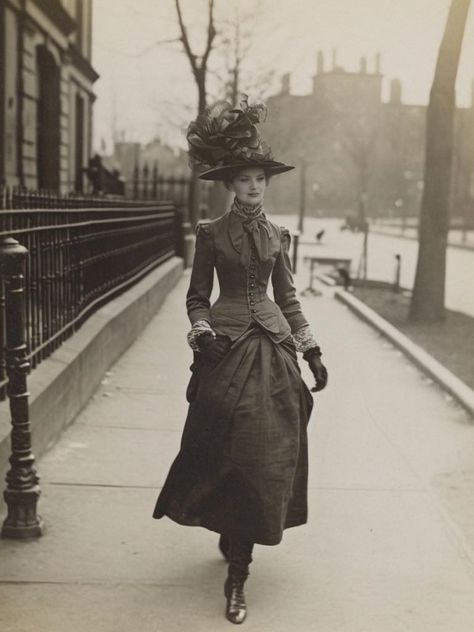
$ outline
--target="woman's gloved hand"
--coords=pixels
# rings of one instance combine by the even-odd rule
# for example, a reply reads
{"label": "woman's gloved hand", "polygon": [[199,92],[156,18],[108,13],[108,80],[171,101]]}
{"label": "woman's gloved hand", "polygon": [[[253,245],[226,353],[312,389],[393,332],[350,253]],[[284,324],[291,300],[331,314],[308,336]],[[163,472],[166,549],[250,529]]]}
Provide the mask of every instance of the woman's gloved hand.
{"label": "woman's gloved hand", "polygon": [[319,347],[315,347],[308,350],[303,354],[303,358],[307,361],[315,379],[315,386],[310,390],[313,392],[317,392],[322,390],[326,387],[328,380],[328,372],[321,360],[321,352]]}
{"label": "woman's gloved hand", "polygon": [[199,349],[205,359],[214,364],[216,364],[220,362],[230,349],[231,341],[229,337],[219,335],[215,336],[210,333],[205,333],[200,335],[197,342],[198,342]]}

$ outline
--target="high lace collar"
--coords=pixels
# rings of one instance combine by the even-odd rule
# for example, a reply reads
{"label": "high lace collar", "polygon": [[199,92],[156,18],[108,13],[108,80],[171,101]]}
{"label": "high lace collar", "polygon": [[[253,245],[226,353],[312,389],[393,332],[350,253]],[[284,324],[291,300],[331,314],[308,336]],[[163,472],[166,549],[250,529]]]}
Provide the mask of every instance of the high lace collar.
{"label": "high lace collar", "polygon": [[263,201],[256,204],[245,204],[240,201],[235,197],[231,207],[232,211],[239,216],[245,219],[254,219],[260,216],[264,213]]}

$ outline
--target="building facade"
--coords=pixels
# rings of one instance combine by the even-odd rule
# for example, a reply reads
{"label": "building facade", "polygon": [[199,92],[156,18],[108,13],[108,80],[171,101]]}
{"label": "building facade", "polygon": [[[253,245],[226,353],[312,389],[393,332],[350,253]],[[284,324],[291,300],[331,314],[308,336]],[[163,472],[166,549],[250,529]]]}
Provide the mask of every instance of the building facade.
{"label": "building facade", "polygon": [[[338,65],[334,51],[331,67],[326,69],[322,52],[317,55],[317,70],[310,95],[291,95],[289,74],[283,77],[280,93],[268,99],[269,117],[263,131],[277,158],[295,165],[297,169],[284,177],[275,179],[269,190],[269,201],[276,212],[294,212],[300,205],[303,194],[308,215],[356,215],[362,203],[371,216],[416,216],[422,196],[425,153],[426,106],[403,104],[402,88],[398,79],[391,82],[388,103],[382,100],[382,75],[380,71],[380,58],[377,54],[370,71],[365,57],[361,59],[358,72],[348,72]],[[470,108],[457,108],[455,123],[455,151],[451,207],[451,215],[474,219],[474,94]]]}
{"label": "building facade", "polygon": [[36,189],[45,189],[66,192],[83,190],[87,179],[84,170],[91,154],[92,138],[92,108],[94,100],[93,85],[98,76],[91,64],[92,24],[92,0],[0,0],[0,182]]}

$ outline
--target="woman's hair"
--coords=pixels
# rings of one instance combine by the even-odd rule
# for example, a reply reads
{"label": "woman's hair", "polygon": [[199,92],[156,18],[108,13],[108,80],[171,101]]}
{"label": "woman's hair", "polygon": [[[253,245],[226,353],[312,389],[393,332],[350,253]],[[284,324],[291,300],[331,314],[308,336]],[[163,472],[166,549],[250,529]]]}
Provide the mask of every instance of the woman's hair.
{"label": "woman's hair", "polygon": [[[226,189],[230,191],[232,182],[239,174],[242,171],[246,169],[245,167],[243,168],[237,168],[233,170],[228,173],[223,181],[223,183]],[[271,176],[268,172],[264,170],[267,186],[269,182],[271,177]]]}

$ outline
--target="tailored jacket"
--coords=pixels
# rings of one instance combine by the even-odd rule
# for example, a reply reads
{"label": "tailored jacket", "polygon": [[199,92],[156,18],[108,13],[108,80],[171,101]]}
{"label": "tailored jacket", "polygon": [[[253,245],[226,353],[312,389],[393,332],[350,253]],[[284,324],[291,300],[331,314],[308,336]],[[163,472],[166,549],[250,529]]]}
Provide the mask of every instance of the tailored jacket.
{"label": "tailored jacket", "polygon": [[[276,225],[264,217],[260,219],[255,239],[246,229],[247,221],[232,211],[215,220],[198,226],[195,255],[186,303],[188,315],[192,324],[200,320],[207,320],[216,333],[229,336],[232,341],[240,337],[253,322],[257,322],[276,343],[280,342],[308,323],[302,313],[293,282],[288,251],[290,243],[289,231]],[[214,268],[219,282],[220,295],[211,307],[210,300],[214,277]],[[274,302],[267,294],[270,277],[273,285]]]}

